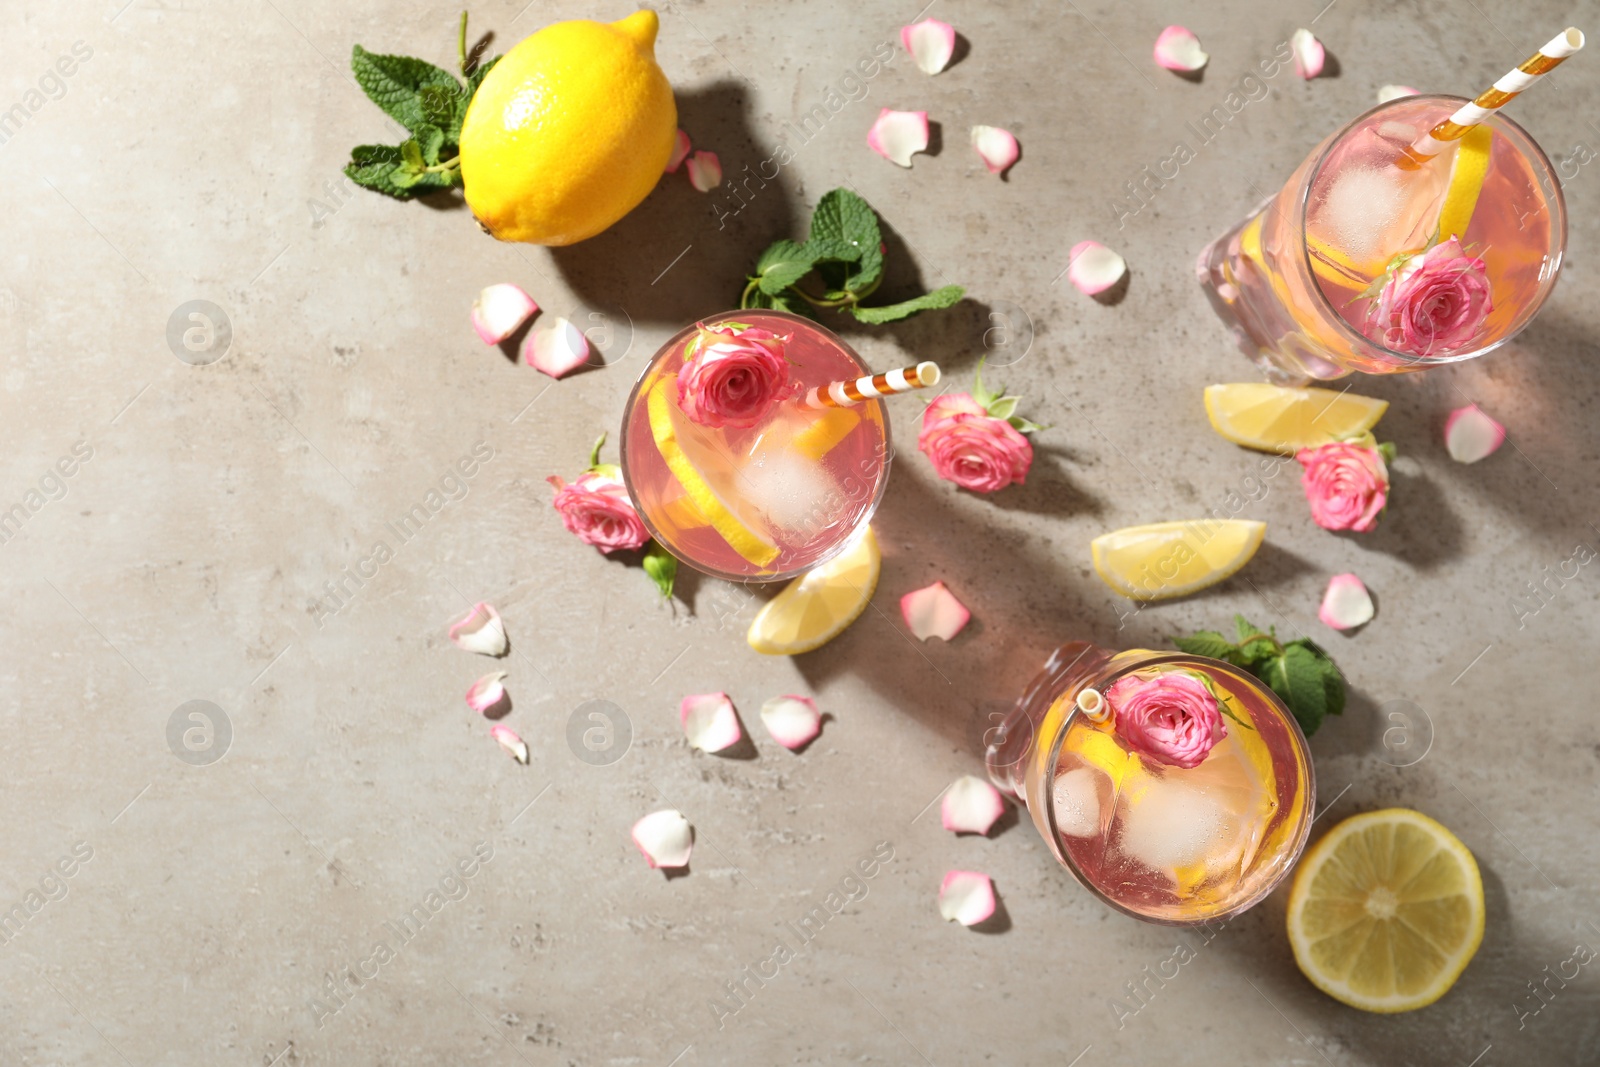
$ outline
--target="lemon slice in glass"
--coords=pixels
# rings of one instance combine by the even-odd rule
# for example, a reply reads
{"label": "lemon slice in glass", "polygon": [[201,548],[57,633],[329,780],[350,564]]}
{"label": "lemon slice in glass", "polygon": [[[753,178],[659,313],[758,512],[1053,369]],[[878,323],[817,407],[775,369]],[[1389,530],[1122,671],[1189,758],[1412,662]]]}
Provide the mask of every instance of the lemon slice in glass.
{"label": "lemon slice in glass", "polygon": [[[694,510],[716,530],[740,556],[757,566],[765,567],[780,554],[778,547],[755,531],[735,514],[733,501],[737,501],[733,456],[720,463],[715,455],[706,455],[711,448],[687,422],[674,402],[672,394],[676,387],[676,375],[665,375],[651,388],[648,398],[648,416],[654,442],[668,468],[682,487]],[[699,455],[702,461],[697,464],[694,455]]]}
{"label": "lemon slice in glass", "polygon": [[1299,969],[1320,989],[1345,1004],[1370,1012],[1391,1013],[1413,1010],[1434,1003],[1450,989],[1478,949],[1484,932],[1485,910],[1480,871],[1470,851],[1444,826],[1415,810],[1392,808],[1356,815],[1338,824],[1303,857],[1292,886],[1287,914],[1288,935]]}
{"label": "lemon slice in glass", "polygon": [[772,655],[795,655],[818,648],[842,632],[865,610],[876,588],[881,568],[880,548],[870,527],[864,527],[853,543],[840,555],[794,580],[759,611],[748,630],[747,641],[756,652]]}
{"label": "lemon slice in glass", "polygon": [[1262,383],[1233,383],[1206,386],[1203,399],[1211,426],[1219,435],[1236,444],[1261,451],[1292,454],[1301,449],[1358,436],[1371,430],[1389,406],[1387,401],[1345,392],[1316,388],[1291,388]]}
{"label": "lemon slice in glass", "polygon": [[1472,218],[1488,170],[1493,137],[1493,131],[1488,126],[1480,125],[1472,128],[1461,138],[1452,165],[1450,180],[1442,205],[1437,227],[1437,240],[1441,242],[1464,235]]}
{"label": "lemon slice in glass", "polygon": [[1095,538],[1091,545],[1093,564],[1100,577],[1117,592],[1135,600],[1157,600],[1186,595],[1208,587],[1236,573],[1254,555],[1264,538],[1265,522],[1231,519],[1166,522],[1125,528]]}

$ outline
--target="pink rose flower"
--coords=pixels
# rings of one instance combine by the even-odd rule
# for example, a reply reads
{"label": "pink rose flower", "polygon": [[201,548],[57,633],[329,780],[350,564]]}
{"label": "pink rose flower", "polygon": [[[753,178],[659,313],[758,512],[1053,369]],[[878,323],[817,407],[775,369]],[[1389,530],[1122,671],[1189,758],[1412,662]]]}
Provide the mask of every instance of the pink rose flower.
{"label": "pink rose flower", "polygon": [[556,475],[546,479],[556,490],[554,505],[567,529],[583,541],[596,547],[604,553],[640,548],[651,538],[631,500],[621,479],[605,471],[588,470],[569,485]]}
{"label": "pink rose flower", "polygon": [[1131,674],[1118,679],[1104,694],[1113,716],[1115,732],[1130,750],[1165,765],[1191,769],[1201,764],[1215,744],[1228,735],[1217,699],[1202,681],[1186,671],[1165,671],[1149,678]]}
{"label": "pink rose flower", "polygon": [[702,329],[694,343],[694,355],[685,362],[676,380],[679,408],[692,422],[710,427],[750,428],[761,422],[778,403],[793,394],[784,347],[790,338],[759,327]]}
{"label": "pink rose flower", "polygon": [[1298,452],[1296,458],[1303,468],[1302,484],[1315,522],[1324,529],[1363,532],[1372,530],[1385,506],[1390,483],[1385,461],[1377,448],[1365,444],[1335,442]]}
{"label": "pink rose flower", "polygon": [[1465,254],[1457,237],[1452,238],[1406,261],[1393,274],[1368,309],[1366,333],[1394,351],[1418,355],[1438,355],[1469,346],[1492,308],[1484,260]]}
{"label": "pink rose flower", "polygon": [[974,492],[990,493],[1014,483],[1022,484],[1031,466],[1033,450],[1029,439],[1004,419],[992,416],[969,394],[952,394],[936,398],[925,410],[918,438],[918,448],[929,456],[938,476]]}

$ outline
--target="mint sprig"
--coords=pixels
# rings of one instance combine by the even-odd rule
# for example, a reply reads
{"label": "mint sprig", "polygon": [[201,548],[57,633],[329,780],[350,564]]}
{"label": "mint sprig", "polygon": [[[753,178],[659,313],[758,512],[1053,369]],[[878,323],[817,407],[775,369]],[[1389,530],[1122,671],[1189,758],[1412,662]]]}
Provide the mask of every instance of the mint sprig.
{"label": "mint sprig", "polygon": [[1235,640],[1215,631],[1200,631],[1189,637],[1175,638],[1173,644],[1184,653],[1222,660],[1247,671],[1268,685],[1289,709],[1307,737],[1315,733],[1327,715],[1341,715],[1347,698],[1343,676],[1326,652],[1307,637],[1280,643],[1273,627],[1264,632],[1240,615],[1235,615]]}
{"label": "mint sprig", "polygon": [[[814,209],[806,242],[781,239],[765,249],[740,298],[740,308],[771,308],[814,317],[823,309],[847,310],[860,322],[876,325],[903,319],[920,311],[950,307],[963,297],[965,289],[952,285],[891,305],[865,306],[860,302],[873,294],[881,282],[885,265],[885,250],[876,213],[861,197],[843,187],[825,194]],[[814,274],[823,291],[820,296],[799,284]]]}
{"label": "mint sprig", "polygon": [[359,45],[353,47],[351,65],[356,81],[375,104],[412,135],[398,145],[361,145],[354,148],[344,172],[355,184],[401,200],[461,185],[459,150],[461,129],[471,98],[500,56],[474,66],[466,49],[467,12],[462,13],[458,37],[459,64],[465,85],[447,71],[415,57],[371,53]]}

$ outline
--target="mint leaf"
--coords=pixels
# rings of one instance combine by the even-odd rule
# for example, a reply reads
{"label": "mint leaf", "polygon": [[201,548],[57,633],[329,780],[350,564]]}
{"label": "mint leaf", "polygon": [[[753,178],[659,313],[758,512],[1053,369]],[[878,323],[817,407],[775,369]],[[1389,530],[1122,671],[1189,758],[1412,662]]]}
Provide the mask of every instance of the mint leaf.
{"label": "mint leaf", "polygon": [[642,563],[643,569],[655,584],[664,598],[670,597],[673,591],[678,561],[657,542],[651,541],[646,548]]}
{"label": "mint leaf", "polygon": [[814,210],[810,225],[808,241],[829,240],[842,242],[855,250],[857,254],[850,259],[859,260],[870,248],[875,254],[882,241],[876,215],[868,204],[859,196],[847,189],[840,188],[831,191],[823,196]]}
{"label": "mint leaf", "polygon": [[807,245],[788,240],[780,240],[770,245],[755,265],[760,292],[772,297],[778,296],[786,289],[793,285],[812,270],[816,257]]}
{"label": "mint leaf", "polygon": [[1241,615],[1235,614],[1234,619],[1238,642],[1244,642],[1258,634],[1263,633],[1255,625],[1247,620]]}
{"label": "mint leaf", "polygon": [[427,86],[459,94],[462,90],[459,82],[449,73],[422,60],[410,57],[369,53],[357,44],[352,51],[351,67],[357,82],[366,93],[385,113],[413,133],[424,124],[440,124],[424,108],[422,92]]}
{"label": "mint leaf", "polygon": [[859,321],[870,324],[879,324],[902,319],[924,310],[947,308],[959,301],[964,295],[964,287],[952,285],[943,287],[933,292],[895,304],[879,307],[852,306],[850,310]]}
{"label": "mint leaf", "polygon": [[440,153],[445,142],[444,132],[436,126],[424,124],[419,126],[414,137],[420,146],[424,165],[433,166],[440,163]]}
{"label": "mint leaf", "polygon": [[1228,661],[1235,650],[1236,646],[1221,634],[1214,631],[1200,631],[1190,637],[1184,638],[1175,638],[1173,643],[1180,650],[1188,654]]}
{"label": "mint leaf", "polygon": [[1276,642],[1270,638],[1263,636],[1247,641],[1239,647],[1236,662],[1242,666],[1252,669],[1279,655],[1279,650]]}
{"label": "mint leaf", "polygon": [[393,175],[402,162],[400,147],[383,145],[362,145],[352,149],[352,161],[343,169],[346,176],[362,187],[402,200],[409,199],[416,195],[409,185],[395,183]]}
{"label": "mint leaf", "polygon": [[867,295],[875,289],[882,276],[884,265],[883,247],[880,240],[860,249],[859,262],[846,271],[845,288],[851,292],[860,295]]}
{"label": "mint leaf", "polygon": [[1316,654],[1302,644],[1292,643],[1285,647],[1283,655],[1268,664],[1263,679],[1285,703],[1308,738],[1316,732],[1328,711],[1327,690],[1322,665]]}
{"label": "mint leaf", "polygon": [[1342,714],[1346,700],[1346,685],[1343,675],[1327,652],[1308,638],[1301,638],[1289,643],[1289,646],[1303,647],[1313,656],[1321,675],[1326,701],[1326,714],[1335,715]]}

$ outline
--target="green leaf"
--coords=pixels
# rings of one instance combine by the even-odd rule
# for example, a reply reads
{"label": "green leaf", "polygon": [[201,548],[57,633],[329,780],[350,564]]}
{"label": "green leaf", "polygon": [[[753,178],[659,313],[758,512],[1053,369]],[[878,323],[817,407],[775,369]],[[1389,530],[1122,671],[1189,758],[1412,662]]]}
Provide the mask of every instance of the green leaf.
{"label": "green leaf", "polygon": [[602,448],[607,438],[607,432],[602,432],[596,441],[591,451],[589,458],[588,469],[593,470],[599,465],[599,456]]}
{"label": "green leaf", "polygon": [[1384,442],[1377,445],[1377,449],[1386,464],[1392,464],[1395,460],[1397,456],[1397,448],[1393,442]]}
{"label": "green leaf", "polygon": [[895,304],[879,307],[852,306],[850,310],[858,320],[870,324],[879,324],[902,319],[924,310],[947,308],[959,301],[964,295],[964,287],[951,285],[921,296]]}
{"label": "green leaf", "polygon": [[814,238],[806,240],[803,246],[812,262],[831,262],[852,263],[859,260],[861,253],[860,249],[844,240],[836,238]]}
{"label": "green leaf", "polygon": [[436,126],[423,124],[416,130],[415,139],[421,149],[422,162],[430,167],[440,163],[440,153],[443,147],[445,140],[444,132]]}
{"label": "green leaf", "polygon": [[1029,434],[1042,431],[1048,428],[1046,425],[1038,424],[1021,416],[1013,416],[1006,420],[1013,428],[1024,434]]}
{"label": "green leaf", "polygon": [[1000,397],[986,406],[987,413],[992,417],[1009,420],[1015,413],[1020,397],[1013,395]]}
{"label": "green leaf", "polygon": [[678,563],[677,559],[668,552],[656,541],[651,541],[646,548],[642,563],[643,569],[655,584],[664,598],[672,595]]}
{"label": "green leaf", "polygon": [[756,276],[759,280],[760,291],[770,297],[775,297],[797,282],[812,270],[815,258],[809,250],[809,246],[788,240],[778,240],[763,253],[756,266]]}
{"label": "green leaf", "polygon": [[984,384],[982,377],[983,365],[987,356],[980,357],[974,373],[974,382],[971,395],[976,403],[987,410],[991,404],[999,400],[1002,392],[992,391]]}
{"label": "green leaf", "polygon": [[1173,643],[1180,650],[1188,654],[1227,661],[1236,650],[1236,646],[1221,634],[1214,631],[1201,631],[1189,637],[1175,638]]}
{"label": "green leaf", "polygon": [[1301,638],[1288,644],[1303,647],[1314,656],[1322,677],[1326,700],[1326,714],[1335,715],[1342,714],[1346,701],[1346,683],[1342,673],[1327,652],[1309,638]]}
{"label": "green leaf", "polygon": [[1328,711],[1327,690],[1323,667],[1318,656],[1303,644],[1293,643],[1285,647],[1283,655],[1268,664],[1263,678],[1288,707],[1307,738],[1316,732]]}
{"label": "green leaf", "polygon": [[1245,642],[1239,646],[1237,662],[1242,666],[1252,669],[1281,654],[1277,643],[1269,637],[1262,636]]}
{"label": "green leaf", "polygon": [[352,149],[352,160],[343,171],[353,182],[365,188],[402,200],[410,199],[417,194],[410,186],[396,183],[393,179],[394,172],[402,165],[401,149],[397,146],[379,145],[362,145]]}
{"label": "green leaf", "polygon": [[1245,619],[1242,615],[1236,614],[1234,618],[1237,637],[1238,641],[1243,642],[1262,632],[1252,623]]}
{"label": "green leaf", "polygon": [[[422,60],[410,57],[369,53],[357,44],[352,51],[352,70],[358,83],[366,93],[385,113],[413,133],[424,124],[439,125],[439,121],[425,110],[422,93],[425,88],[432,87],[460,95],[463,91],[460,83],[449,73]],[[430,98],[437,99],[437,94],[430,94]]]}
{"label": "green leaf", "polygon": [[857,249],[857,260],[869,249],[876,250],[882,241],[876,215],[868,204],[859,196],[847,189],[840,188],[831,191],[823,196],[814,210],[807,241],[824,240],[837,240]]}

